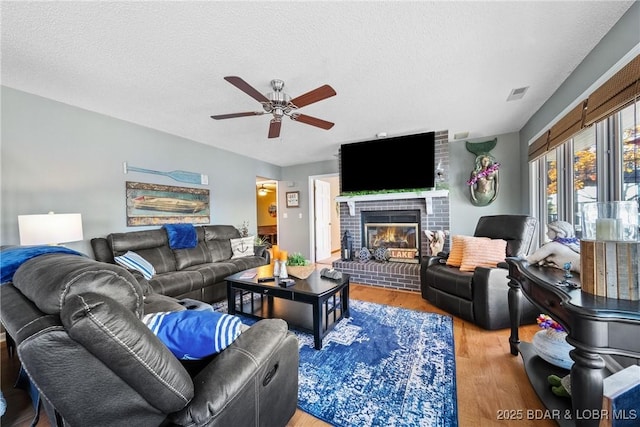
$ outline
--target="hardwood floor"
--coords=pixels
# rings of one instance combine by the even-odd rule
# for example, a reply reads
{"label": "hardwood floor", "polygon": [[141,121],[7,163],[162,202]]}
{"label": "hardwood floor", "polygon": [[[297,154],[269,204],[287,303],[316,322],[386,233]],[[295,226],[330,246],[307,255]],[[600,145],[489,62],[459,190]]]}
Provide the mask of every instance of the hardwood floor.
{"label": "hardwood floor", "polygon": [[[459,427],[486,427],[516,424],[520,427],[551,427],[557,424],[551,419],[528,419],[527,414],[536,414],[535,410],[544,410],[524,372],[522,358],[510,355],[508,342],[509,330],[487,331],[458,318],[454,318],[454,331]],[[1,378],[2,391],[8,403],[7,411],[0,421],[2,426],[28,427],[33,416],[33,410],[26,394],[23,390],[13,388],[19,365],[16,357],[9,359],[4,341],[1,347]],[[412,292],[405,292],[352,284],[350,292],[350,298],[411,309],[447,314],[421,298],[420,294]],[[330,425],[297,409],[287,427],[316,427]],[[539,328],[534,324],[520,328],[520,340],[530,341]],[[515,421],[500,420],[499,415],[508,411],[517,414],[522,413],[522,419]],[[43,427],[51,425],[43,414],[37,426]]]}

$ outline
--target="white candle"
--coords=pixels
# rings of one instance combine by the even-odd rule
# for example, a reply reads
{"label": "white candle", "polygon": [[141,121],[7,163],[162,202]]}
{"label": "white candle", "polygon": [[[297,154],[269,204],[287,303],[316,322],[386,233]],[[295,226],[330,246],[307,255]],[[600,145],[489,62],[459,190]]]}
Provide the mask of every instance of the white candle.
{"label": "white candle", "polygon": [[618,240],[618,231],[619,229],[618,224],[620,220],[612,218],[597,218],[596,221],[596,240]]}

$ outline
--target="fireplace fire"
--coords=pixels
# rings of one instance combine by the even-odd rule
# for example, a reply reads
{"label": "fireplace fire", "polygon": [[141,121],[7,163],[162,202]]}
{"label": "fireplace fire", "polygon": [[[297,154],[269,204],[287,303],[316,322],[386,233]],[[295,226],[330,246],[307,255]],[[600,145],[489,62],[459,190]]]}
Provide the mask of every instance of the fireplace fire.
{"label": "fireplace fire", "polygon": [[419,259],[420,239],[420,215],[419,211],[409,211],[401,210],[399,211],[374,211],[362,212],[363,236],[363,245],[372,251],[381,247],[389,249],[390,256],[392,261],[405,262],[415,262]]}
{"label": "fireplace fire", "polygon": [[366,223],[365,227],[367,239],[367,247],[372,248],[384,247],[387,248],[417,248],[417,224],[401,224],[393,223],[389,224],[371,223]]}

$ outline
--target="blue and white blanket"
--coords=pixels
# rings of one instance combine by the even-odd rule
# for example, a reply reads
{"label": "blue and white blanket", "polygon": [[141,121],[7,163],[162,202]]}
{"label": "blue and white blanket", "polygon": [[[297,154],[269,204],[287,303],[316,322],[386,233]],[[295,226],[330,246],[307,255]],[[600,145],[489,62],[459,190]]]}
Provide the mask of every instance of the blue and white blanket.
{"label": "blue and white blanket", "polygon": [[184,311],[152,313],[144,316],[142,320],[150,329],[169,349],[177,358],[185,360],[194,360],[203,358],[220,352],[231,344],[241,334],[241,322],[238,317],[213,311],[185,310]]}

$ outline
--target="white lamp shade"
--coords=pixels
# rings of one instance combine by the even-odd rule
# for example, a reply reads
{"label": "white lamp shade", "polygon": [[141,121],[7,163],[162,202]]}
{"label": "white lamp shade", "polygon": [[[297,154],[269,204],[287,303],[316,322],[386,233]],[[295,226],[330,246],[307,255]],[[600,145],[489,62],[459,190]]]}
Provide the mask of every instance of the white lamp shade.
{"label": "white lamp shade", "polygon": [[83,235],[81,214],[50,214],[26,215],[18,215],[18,221],[20,240],[20,245],[56,244],[83,240]]}

